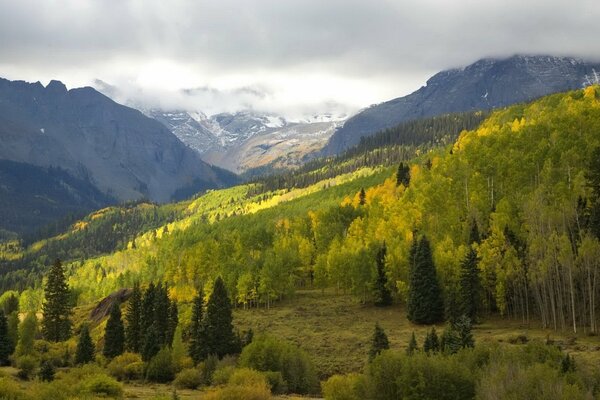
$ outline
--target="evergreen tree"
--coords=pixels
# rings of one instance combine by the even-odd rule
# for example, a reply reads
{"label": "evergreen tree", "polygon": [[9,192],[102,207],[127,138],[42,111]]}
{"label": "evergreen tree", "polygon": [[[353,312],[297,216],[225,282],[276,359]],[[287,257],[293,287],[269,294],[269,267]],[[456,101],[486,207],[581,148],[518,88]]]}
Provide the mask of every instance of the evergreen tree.
{"label": "evergreen tree", "polygon": [[469,234],[469,239],[468,244],[470,245],[475,244],[479,244],[481,241],[481,239],[479,231],[477,222],[473,219],[471,223],[471,228]]}
{"label": "evergreen tree", "polygon": [[150,327],[154,324],[155,318],[154,305],[155,307],[155,294],[156,290],[153,282],[151,282],[145,291],[143,296],[140,316],[141,332],[145,335]]}
{"label": "evergreen tree", "polygon": [[125,336],[123,323],[121,317],[120,305],[115,302],[111,308],[110,314],[105,329],[103,355],[110,359],[115,357],[123,353],[124,349]]}
{"label": "evergreen tree", "polygon": [[76,350],[75,361],[76,364],[84,364],[92,362],[94,359],[95,351],[95,347],[92,341],[89,331],[89,328],[85,323],[81,328],[79,339]]}
{"label": "evergreen tree", "polygon": [[456,330],[451,326],[445,329],[442,335],[440,342],[440,348],[444,353],[449,354],[453,354],[459,351],[462,347],[460,338]]}
{"label": "evergreen tree", "polygon": [[12,294],[11,294],[5,302],[3,306],[5,316],[6,315],[7,316],[13,313],[14,312],[18,312],[19,310],[19,300],[16,295]]}
{"label": "evergreen tree", "polygon": [[360,192],[359,193],[359,205],[364,206],[366,202],[366,194],[364,188],[361,188]]}
{"label": "evergreen tree", "polygon": [[396,185],[399,186],[402,184],[406,187],[408,187],[410,180],[410,167],[401,162],[399,165],[397,172],[397,180]]}
{"label": "evergreen tree", "polygon": [[475,344],[474,339],[472,333],[472,327],[471,320],[467,316],[463,315],[456,322],[453,327],[456,332],[457,332],[461,348],[472,348]]}
{"label": "evergreen tree", "polygon": [[471,248],[465,258],[461,263],[460,268],[460,307],[461,313],[465,315],[473,321],[475,321],[477,317],[480,300],[480,283],[477,252],[472,248]]}
{"label": "evergreen tree", "polygon": [[561,373],[565,374],[567,373],[574,372],[576,369],[575,361],[573,357],[568,354],[566,354],[561,361],[561,365],[560,367]]}
{"label": "evergreen tree", "polygon": [[8,322],[3,311],[0,309],[0,366],[9,364],[9,356],[13,353],[13,348],[11,340],[9,336],[8,327]]}
{"label": "evergreen tree", "polygon": [[382,328],[376,323],[374,331],[371,342],[371,347],[369,351],[369,363],[378,355],[384,350],[389,349],[389,342],[387,336]]}
{"label": "evergreen tree", "polygon": [[48,360],[41,362],[40,369],[38,374],[39,380],[49,382],[54,380],[55,373],[55,369],[51,361],[49,360]]}
{"label": "evergreen tree", "polygon": [[45,288],[45,300],[43,306],[42,332],[46,340],[54,342],[63,341],[69,338],[71,330],[71,322],[70,317],[72,312],[72,308],[70,304],[69,291],[64,271],[61,262],[57,259],[49,272]]}
{"label": "evergreen tree", "polygon": [[385,270],[385,261],[387,249],[384,242],[381,248],[378,252],[376,260],[377,270],[377,277],[374,286],[375,301],[374,304],[379,307],[388,306],[392,304],[392,298],[391,293],[387,285],[387,278]]}
{"label": "evergreen tree", "polygon": [[427,354],[432,353],[436,353],[440,350],[440,346],[439,339],[436,332],[435,327],[432,327],[431,331],[427,334],[424,344],[424,350]]}
{"label": "evergreen tree", "polygon": [[413,332],[407,348],[406,351],[407,355],[413,355],[417,350],[418,352],[418,345],[416,339],[415,333]]}
{"label": "evergreen tree", "polygon": [[196,297],[194,298],[192,312],[192,318],[190,326],[190,335],[189,354],[195,364],[197,364],[206,358],[207,354],[206,341],[206,335],[203,317],[204,313],[204,302],[202,289],[200,289]]}
{"label": "evergreen tree", "polygon": [[151,360],[160,350],[161,346],[158,339],[155,326],[153,325],[149,327],[144,336],[141,353],[143,361],[147,362]]}
{"label": "evergreen tree", "polygon": [[8,317],[7,322],[8,336],[11,342],[11,347],[13,351],[15,350],[19,339],[19,335],[18,331],[19,325],[19,315],[16,311],[11,313]]}
{"label": "evergreen tree", "polygon": [[213,291],[207,303],[206,318],[205,324],[207,347],[207,353],[216,355],[219,359],[228,354],[235,354],[238,350],[236,343],[236,338],[233,329],[232,318],[232,306],[224,282],[220,276],[215,280]]}
{"label": "evergreen tree", "polygon": [[126,330],[126,346],[129,351],[139,353],[141,350],[142,335],[141,326],[142,293],[139,284],[135,282],[131,296],[128,301],[126,316],[127,325]]}
{"label": "evergreen tree", "polygon": [[179,322],[177,301],[172,301],[170,305],[169,318],[169,328],[167,336],[167,343],[170,347],[172,345],[175,333]]}
{"label": "evergreen tree", "polygon": [[168,288],[160,283],[156,287],[154,293],[154,321],[153,323],[156,328],[156,339],[161,347],[167,344],[167,336],[169,332],[170,310],[170,304],[168,296]]}
{"label": "evergreen tree", "polygon": [[444,307],[441,290],[438,281],[435,266],[433,262],[429,241],[423,236],[415,250],[411,250],[411,253],[416,252],[413,257],[414,261],[410,269],[410,281],[408,301],[408,319],[414,323],[421,324],[430,324],[442,321],[444,316]]}

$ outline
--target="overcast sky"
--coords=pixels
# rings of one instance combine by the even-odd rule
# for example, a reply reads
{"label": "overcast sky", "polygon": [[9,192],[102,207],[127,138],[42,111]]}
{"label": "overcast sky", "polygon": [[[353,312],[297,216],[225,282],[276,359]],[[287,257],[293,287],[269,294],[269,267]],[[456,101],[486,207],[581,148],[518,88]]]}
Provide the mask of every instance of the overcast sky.
{"label": "overcast sky", "polygon": [[[328,111],[347,112],[409,93],[423,85],[429,76],[440,70],[465,65],[487,56],[508,56],[516,53],[565,55],[598,60],[600,56],[600,0],[592,0],[181,0],[0,0],[0,77],[46,82],[58,78],[71,87],[88,85],[99,79],[118,87],[120,96],[141,98],[150,106],[197,108],[209,114],[248,107],[290,115]],[[197,89],[183,94],[180,89]]]}

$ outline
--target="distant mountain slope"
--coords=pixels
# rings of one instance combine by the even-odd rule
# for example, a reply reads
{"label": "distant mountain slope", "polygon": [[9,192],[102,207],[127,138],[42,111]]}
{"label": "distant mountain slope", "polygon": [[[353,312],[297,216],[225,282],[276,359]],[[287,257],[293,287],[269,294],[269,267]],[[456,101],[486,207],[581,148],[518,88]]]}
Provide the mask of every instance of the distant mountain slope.
{"label": "distant mountain slope", "polygon": [[428,80],[426,85],[410,95],[372,106],[347,120],[343,127],[336,131],[323,151],[327,155],[336,154],[358,143],[363,136],[369,136],[379,131],[396,125],[400,122],[449,113],[476,110],[485,110],[531,100],[552,93],[575,89],[598,81],[600,74],[600,64],[592,64],[571,58],[540,56],[515,56],[505,59],[483,59],[462,69],[452,69],[438,73]]}
{"label": "distant mountain slope", "polygon": [[231,173],[212,167],[201,160],[198,154],[187,147],[163,125],[135,110],[118,104],[90,87],[68,90],[61,82],[53,81],[45,88],[39,83],[30,83],[0,79],[0,158],[44,167],[59,166],[77,178],[89,180],[102,192],[121,200],[131,200],[144,197],[160,202],[208,188],[223,187],[236,182],[237,178]]}

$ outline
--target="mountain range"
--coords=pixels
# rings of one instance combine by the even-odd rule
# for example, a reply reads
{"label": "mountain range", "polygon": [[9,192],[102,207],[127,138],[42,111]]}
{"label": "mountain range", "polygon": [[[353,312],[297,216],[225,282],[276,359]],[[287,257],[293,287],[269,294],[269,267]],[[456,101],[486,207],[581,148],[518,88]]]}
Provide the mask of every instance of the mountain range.
{"label": "mountain range", "polygon": [[506,59],[484,58],[464,68],[454,68],[437,73],[427,81],[426,85],[411,94],[369,107],[351,117],[333,135],[323,150],[324,155],[337,154],[359,143],[361,138],[410,120],[456,112],[493,109],[531,100],[552,93],[580,88],[599,81],[600,65],[568,57],[528,56],[517,55]]}

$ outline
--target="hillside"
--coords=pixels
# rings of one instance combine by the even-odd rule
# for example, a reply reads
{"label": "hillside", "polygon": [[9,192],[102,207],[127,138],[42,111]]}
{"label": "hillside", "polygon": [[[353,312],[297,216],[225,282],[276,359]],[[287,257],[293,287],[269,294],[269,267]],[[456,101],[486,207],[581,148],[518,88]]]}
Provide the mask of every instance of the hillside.
{"label": "hillside", "polygon": [[325,155],[337,154],[359,143],[362,136],[369,136],[379,131],[396,125],[400,122],[449,113],[477,110],[488,110],[528,101],[548,94],[581,88],[586,85],[598,82],[599,65],[570,58],[541,56],[515,56],[505,59],[483,59],[463,68],[458,68],[440,72],[430,78],[423,87],[411,94],[369,107],[347,120],[343,126],[336,131],[323,151]]}

